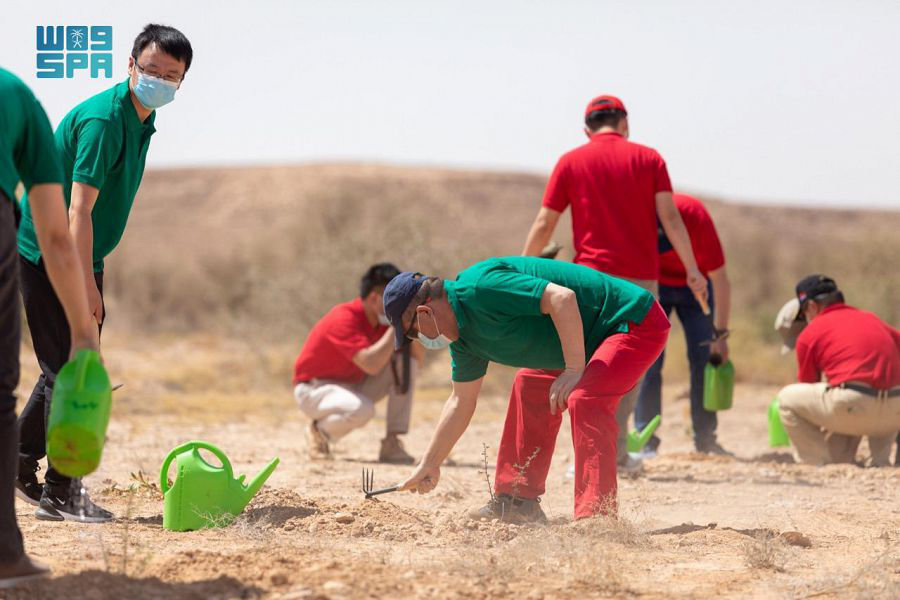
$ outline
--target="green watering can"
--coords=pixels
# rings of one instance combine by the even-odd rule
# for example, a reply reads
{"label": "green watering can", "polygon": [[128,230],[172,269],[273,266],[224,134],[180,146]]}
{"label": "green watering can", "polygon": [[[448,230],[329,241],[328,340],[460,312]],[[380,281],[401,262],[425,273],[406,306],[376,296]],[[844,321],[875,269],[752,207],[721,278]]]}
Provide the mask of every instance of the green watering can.
{"label": "green watering can", "polygon": [[54,469],[69,477],[82,477],[95,471],[100,463],[110,414],[112,390],[109,377],[97,352],[90,350],[79,350],[75,357],[64,365],[57,375],[52,396],[50,413],[48,422],[47,451],[48,458]]}
{"label": "green watering can", "polygon": [[[192,441],[177,447],[169,453],[162,465],[160,483],[164,497],[163,528],[172,531],[186,531],[228,525],[238,516],[267,480],[279,463],[279,458],[273,459],[248,485],[244,484],[245,475],[235,480],[230,462],[220,449],[206,442]],[[211,466],[199,453],[200,449],[208,450],[221,461],[222,467]],[[168,471],[172,461],[177,459],[174,483],[169,484]]]}
{"label": "green watering can", "polygon": [[641,451],[642,449],[650,439],[655,431],[661,423],[661,415],[656,415],[641,432],[632,431],[627,434],[626,441],[626,448],[628,452],[636,453]]}
{"label": "green watering can", "polygon": [[721,411],[731,409],[733,401],[734,379],[734,367],[730,359],[722,364],[720,355],[714,354],[706,365],[704,371],[704,390],[703,401],[704,409],[708,411]]}
{"label": "green watering can", "polygon": [[779,402],[776,396],[769,406],[768,413],[768,420],[769,442],[770,447],[786,447],[790,446],[790,439],[786,431],[780,418],[779,407]]}

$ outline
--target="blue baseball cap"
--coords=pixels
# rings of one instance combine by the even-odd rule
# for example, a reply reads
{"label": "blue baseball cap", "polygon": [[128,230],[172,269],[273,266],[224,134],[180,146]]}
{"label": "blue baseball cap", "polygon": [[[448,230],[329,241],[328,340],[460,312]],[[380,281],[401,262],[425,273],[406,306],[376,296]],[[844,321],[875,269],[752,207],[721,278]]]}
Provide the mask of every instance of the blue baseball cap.
{"label": "blue baseball cap", "polygon": [[392,278],[385,288],[383,295],[384,308],[386,317],[394,329],[395,335],[395,348],[403,348],[409,341],[406,337],[402,322],[402,316],[420,289],[426,278],[420,273],[404,272]]}

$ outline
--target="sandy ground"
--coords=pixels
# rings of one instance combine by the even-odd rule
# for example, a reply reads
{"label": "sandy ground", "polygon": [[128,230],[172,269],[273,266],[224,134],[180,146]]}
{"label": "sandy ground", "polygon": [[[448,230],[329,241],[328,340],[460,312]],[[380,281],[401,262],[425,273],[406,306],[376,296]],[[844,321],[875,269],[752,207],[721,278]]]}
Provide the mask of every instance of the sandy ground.
{"label": "sandy ground", "polygon": [[[727,597],[732,598],[900,598],[900,468],[868,469],[847,465],[817,468],[793,464],[788,453],[767,448],[765,409],[775,388],[739,385],[734,409],[720,416],[720,441],[738,455],[733,459],[692,454],[683,384],[667,386],[662,452],[639,477],[620,479],[621,519],[572,522],[572,485],[563,478],[573,450],[567,425],[560,434],[543,506],[552,523],[544,528],[472,522],[464,514],[489,498],[481,456],[486,443],[491,478],[506,400],[498,394],[482,399],[474,421],[455,450],[438,489],[430,495],[392,494],[367,502],[359,491],[361,468],[373,467],[377,484],[395,483],[409,468],[373,464],[384,425],[382,407],[376,420],[342,440],[332,462],[312,462],[304,455],[303,422],[284,385],[268,389],[233,383],[248,378],[246,363],[216,344],[217,360],[192,368],[192,361],[209,349],[196,340],[191,347],[175,344],[165,347],[166,364],[157,362],[158,354],[120,350],[106,357],[115,379],[124,372],[127,383],[118,396],[102,468],[87,480],[94,499],[117,513],[118,521],[103,526],[35,521],[32,508],[19,501],[18,517],[30,554],[52,566],[55,578],[0,596],[14,598],[423,598]],[[237,473],[255,474],[274,456],[283,461],[264,488],[234,525],[184,534],[162,529],[162,499],[156,486],[160,464],[171,448],[192,438],[213,442],[228,454]],[[438,386],[420,392],[407,447],[417,455],[425,449],[447,388]],[[34,379],[33,357],[24,352],[23,388]],[[270,359],[260,353],[258,365]]]}

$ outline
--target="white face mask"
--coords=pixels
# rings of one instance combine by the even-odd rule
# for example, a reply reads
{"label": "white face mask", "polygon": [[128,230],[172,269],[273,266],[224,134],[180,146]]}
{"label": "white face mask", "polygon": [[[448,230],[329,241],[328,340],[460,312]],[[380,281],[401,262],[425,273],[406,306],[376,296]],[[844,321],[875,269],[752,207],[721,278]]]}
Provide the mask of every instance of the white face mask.
{"label": "white face mask", "polygon": [[435,324],[435,328],[438,332],[438,336],[432,339],[425,336],[422,332],[418,332],[418,340],[426,349],[433,350],[441,350],[448,347],[452,342],[445,336],[439,332],[436,320],[433,315],[431,317]]}
{"label": "white face mask", "polygon": [[377,318],[378,323],[381,325],[385,326],[389,326],[390,325],[390,321],[388,319],[385,314],[379,314]]}

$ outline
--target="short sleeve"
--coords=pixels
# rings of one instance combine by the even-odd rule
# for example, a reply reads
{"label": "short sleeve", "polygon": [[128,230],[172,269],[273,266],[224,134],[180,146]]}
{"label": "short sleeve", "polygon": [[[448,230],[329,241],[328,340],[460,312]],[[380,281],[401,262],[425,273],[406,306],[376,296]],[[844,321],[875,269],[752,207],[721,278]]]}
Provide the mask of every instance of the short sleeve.
{"label": "short sleeve", "polygon": [[662,157],[657,153],[654,152],[654,183],[655,187],[654,192],[671,192],[673,188],[671,183],[666,164]]}
{"label": "short sleeve", "polygon": [[16,153],[16,168],[27,192],[33,185],[51,183],[63,183],[63,175],[61,161],[55,143],[51,126],[48,118],[43,108],[34,96],[29,93],[27,98],[24,98],[26,114],[26,126],[22,133],[22,137]]}
{"label": "short sleeve", "polygon": [[567,168],[565,164],[565,158],[561,158],[558,162],[553,171],[548,182],[542,202],[542,206],[562,213],[569,205],[571,201],[568,192],[566,178]]}
{"label": "short sleeve", "polygon": [[76,126],[75,138],[75,157],[73,165],[73,182],[79,182],[101,189],[120,152],[122,141],[122,137],[117,125],[105,120],[96,118],[85,121]]}
{"label": "short sleeve", "polygon": [[452,381],[461,383],[478,380],[486,374],[489,361],[483,358],[475,356],[464,349],[458,341],[450,345],[451,367],[451,377]]}
{"label": "short sleeve", "polygon": [[512,317],[525,316],[542,316],[540,305],[542,296],[547,286],[549,281],[500,266],[487,271],[481,275],[475,285],[475,296],[480,304],[490,311]]}
{"label": "short sleeve", "polygon": [[360,329],[359,324],[352,314],[348,313],[335,315],[336,318],[328,325],[327,338],[338,354],[350,362],[360,351],[369,347],[372,343],[367,335]]}

